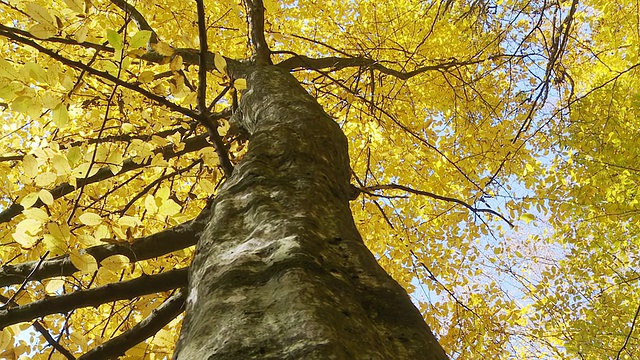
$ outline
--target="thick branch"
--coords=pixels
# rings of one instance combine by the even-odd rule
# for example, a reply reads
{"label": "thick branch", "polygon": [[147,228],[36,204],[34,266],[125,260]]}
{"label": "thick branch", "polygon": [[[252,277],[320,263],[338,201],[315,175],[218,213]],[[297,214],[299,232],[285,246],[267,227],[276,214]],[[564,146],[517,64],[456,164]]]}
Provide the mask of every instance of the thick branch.
{"label": "thick branch", "polygon": [[[136,240],[129,245],[113,244],[106,244],[88,248],[84,251],[93,256],[98,263],[109,256],[116,255],[123,255],[128,257],[131,262],[141,261],[160,256],[195,245],[209,218],[210,207],[206,207],[195,219],[176,226]],[[72,263],[68,254],[44,261],[38,266],[39,261],[32,261],[19,264],[0,267],[0,286],[7,286],[21,283],[27,276],[31,280],[40,280],[56,276],[67,276],[79,271]],[[31,273],[37,267],[37,271]]]}
{"label": "thick branch", "polygon": [[424,66],[408,72],[396,70],[381,65],[378,61],[367,58],[359,57],[347,58],[337,57],[311,58],[286,51],[281,51],[277,53],[285,53],[295,55],[279,63],[277,66],[287,70],[292,70],[298,68],[302,68],[318,70],[329,68],[336,70],[352,67],[362,67],[374,69],[382,73],[396,77],[400,79],[405,80],[422,73],[435,70],[447,70],[458,67],[478,64],[504,57],[513,57],[517,55],[497,55],[491,56],[485,59],[480,59],[464,61],[451,61],[433,65]]}
{"label": "thick branch", "polygon": [[265,9],[262,0],[246,0],[248,8],[249,22],[251,40],[255,51],[254,58],[258,64],[272,64],[270,57],[271,52],[266,41],[264,31],[264,11]]}
{"label": "thick branch", "polygon": [[0,328],[56,313],[63,313],[83,307],[96,306],[113,301],[127,299],[186,286],[188,268],[183,268],[155,275],[144,276],[128,281],[115,283],[93,289],[76,291],[69,294],[47,298],[22,306],[0,311]]}
{"label": "thick branch", "polygon": [[[109,166],[105,166],[97,171],[94,175],[87,178],[80,178],[76,180],[77,188],[68,183],[62,183],[50,191],[55,200],[70,193],[83,186],[101,181],[114,176]],[[168,145],[154,151],[154,153],[162,153],[166,160],[191,152],[196,151],[209,146],[205,135],[200,135],[186,140],[184,149],[178,152],[173,150],[173,145]],[[23,211],[23,206],[17,203],[15,203],[0,213],[0,223],[8,222]],[[134,162],[131,158],[123,162],[122,168],[118,174],[119,175],[129,171],[141,168],[150,164],[151,159],[138,163]],[[39,207],[44,205],[40,199],[32,206]]]}
{"label": "thick branch", "polygon": [[401,190],[418,195],[427,196],[439,200],[451,202],[461,205],[476,214],[482,212],[489,213],[493,215],[497,216],[506,222],[512,227],[514,226],[509,220],[499,213],[491,209],[481,208],[477,208],[472,206],[461,200],[455,198],[444,196],[438,195],[430,192],[419,190],[414,189],[409,187],[397,184],[389,184],[385,185],[381,185],[371,186],[365,188],[359,189],[364,192],[379,190]]}
{"label": "thick branch", "polygon": [[98,346],[80,357],[79,360],[94,360],[109,359],[118,357],[137,344],[154,335],[163,327],[183,311],[187,293],[185,289],[180,289],[157,308],[153,310],[149,316],[122,334]]}

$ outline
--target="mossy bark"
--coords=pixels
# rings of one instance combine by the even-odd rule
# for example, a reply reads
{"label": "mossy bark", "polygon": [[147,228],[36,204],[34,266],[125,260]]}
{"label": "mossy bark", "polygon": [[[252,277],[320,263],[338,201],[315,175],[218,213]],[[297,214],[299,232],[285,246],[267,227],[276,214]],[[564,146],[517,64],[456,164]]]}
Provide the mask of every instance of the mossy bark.
{"label": "mossy bark", "polygon": [[198,244],[195,258],[191,267],[186,316],[175,356],[179,360],[208,359],[446,359],[446,355],[403,289],[380,267],[363,243],[354,223],[349,206],[349,187],[350,173],[346,138],[338,126],[290,74],[271,66],[254,66],[245,73],[248,85],[234,118],[250,134],[249,151],[219,192],[213,205],[211,220]]}

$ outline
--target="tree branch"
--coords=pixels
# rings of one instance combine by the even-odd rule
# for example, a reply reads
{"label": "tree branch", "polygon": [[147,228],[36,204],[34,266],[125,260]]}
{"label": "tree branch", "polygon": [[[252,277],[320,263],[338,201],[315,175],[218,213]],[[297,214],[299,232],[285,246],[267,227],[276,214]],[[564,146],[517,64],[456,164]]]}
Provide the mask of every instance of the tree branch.
{"label": "tree branch", "polygon": [[[92,176],[85,179],[81,178],[76,180],[76,187],[66,182],[49,191],[55,200],[70,193],[83,186],[101,181],[117,175],[112,173],[110,167],[106,166],[101,168]],[[191,152],[197,151],[210,145],[206,140],[206,135],[199,135],[186,140],[183,150],[177,152],[173,150],[173,145],[167,145],[154,151],[155,154],[162,153],[166,160]],[[24,207],[18,203],[15,203],[0,213],[0,223],[11,221],[16,216],[21,213]],[[140,163],[136,163],[133,159],[128,159],[123,162],[122,168],[118,174],[119,175],[129,171],[141,168],[150,164],[151,158]],[[41,200],[37,200],[33,207],[40,207],[44,205]]]}
{"label": "tree branch", "polygon": [[191,110],[178,105],[161,96],[152,93],[135,85],[122,80],[104,71],[97,70],[79,61],[72,60],[65,57],[50,49],[44,47],[36,42],[24,37],[19,36],[12,32],[12,28],[0,24],[0,35],[19,43],[26,45],[35,49],[39,52],[45,54],[67,66],[84,71],[95,76],[105,79],[123,87],[138,93],[159,104],[165,106],[171,110],[182,114],[194,119],[198,120],[198,114]]}
{"label": "tree branch", "polygon": [[52,346],[56,350],[59,352],[69,360],[74,360],[76,359],[71,352],[62,346],[59,342],[54,339],[48,331],[42,324],[40,321],[37,320],[33,322],[32,326],[44,337],[48,344]]}
{"label": "tree branch", "polygon": [[[111,255],[125,255],[132,263],[160,256],[195,245],[199,239],[199,235],[208,222],[210,214],[210,206],[207,206],[196,218],[176,226],[145,237],[137,239],[129,245],[115,244],[107,244],[91,247],[83,250],[95,258],[98,263]],[[27,277],[31,280],[40,280],[56,276],[67,276],[71,275],[79,270],[71,262],[70,255],[66,254],[45,261],[38,266],[39,261],[32,261],[19,264],[0,267],[0,286],[7,286],[21,283]]]}
{"label": "tree branch", "polygon": [[227,178],[230,177],[233,170],[233,166],[230,161],[227,149],[218,131],[218,125],[217,121],[211,121],[209,111],[206,102],[206,98],[207,84],[206,80],[207,72],[207,55],[208,51],[207,36],[207,30],[205,22],[205,12],[203,0],[196,0],[198,17],[198,30],[200,47],[199,56],[199,61],[198,84],[197,93],[199,120],[207,129],[219,159],[222,168]]}
{"label": "tree branch", "polygon": [[628,333],[622,346],[619,350],[616,356],[616,360],[619,360],[623,352],[627,346],[629,342],[631,336],[635,328],[636,322],[640,313],[640,304],[637,308],[633,319]]}
{"label": "tree branch", "polygon": [[81,356],[78,360],[97,360],[114,358],[124,354],[129,349],[141,342],[157,333],[163,327],[183,311],[187,292],[185,289],[180,289],[170,297],[160,306],[152,311],[150,315],[127,331],[120,335],[100,345]]}
{"label": "tree branch", "polygon": [[439,200],[451,202],[461,205],[476,214],[482,212],[489,213],[493,215],[497,216],[509,224],[510,227],[514,227],[513,223],[499,213],[491,209],[483,208],[477,208],[472,206],[461,200],[455,198],[444,196],[439,195],[429,192],[415,189],[405,186],[393,183],[391,184],[370,186],[359,189],[360,191],[365,192],[379,190],[401,190],[418,195],[427,196]]}
{"label": "tree branch", "polygon": [[27,283],[31,280],[35,273],[42,264],[45,258],[49,255],[50,251],[46,251],[44,255],[39,259],[31,271],[27,275],[22,282],[20,286],[9,299],[6,300],[4,305],[0,306],[0,310],[1,310],[13,305],[15,300],[20,293],[25,287]]}
{"label": "tree branch", "polygon": [[146,30],[151,32],[151,36],[148,43],[157,43],[158,39],[157,33],[155,31],[149,24],[141,13],[133,6],[129,4],[123,0],[111,0],[111,2],[130,16],[140,30]]}
{"label": "tree branch", "polygon": [[56,313],[64,313],[79,308],[99,305],[113,301],[127,299],[131,299],[135,297],[187,286],[187,278],[188,268],[182,268],[154,275],[142,276],[132,280],[110,284],[93,289],[76,291],[72,293],[43,299],[29,304],[0,311],[0,328]]}
{"label": "tree branch", "polygon": [[408,72],[395,70],[381,65],[378,61],[367,58],[359,57],[348,58],[338,57],[311,58],[288,51],[277,51],[273,53],[290,54],[294,56],[275,65],[287,70],[292,70],[298,68],[304,68],[316,70],[331,68],[334,70],[338,70],[350,67],[360,67],[371,68],[385,74],[393,76],[400,79],[405,80],[417,75],[428,71],[441,70],[447,70],[458,67],[473,65],[505,57],[521,57],[517,55],[506,54],[490,56],[485,59],[480,59],[464,61],[458,61],[456,60],[433,65],[424,66]]}
{"label": "tree branch", "polygon": [[265,9],[262,0],[246,0],[248,8],[248,17],[251,41],[254,47],[255,52],[254,57],[255,61],[260,64],[264,64],[273,65],[270,56],[271,52],[265,39],[264,24],[264,13]]}

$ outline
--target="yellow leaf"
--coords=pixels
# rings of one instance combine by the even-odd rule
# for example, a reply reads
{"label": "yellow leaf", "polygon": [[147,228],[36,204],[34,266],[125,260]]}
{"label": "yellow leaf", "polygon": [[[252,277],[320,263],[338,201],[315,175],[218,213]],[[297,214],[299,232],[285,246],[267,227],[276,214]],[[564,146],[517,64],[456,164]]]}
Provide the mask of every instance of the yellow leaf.
{"label": "yellow leaf", "polygon": [[144,205],[145,203],[145,208],[149,213],[154,214],[158,211],[158,207],[156,203],[155,198],[152,194],[147,194],[145,198]]}
{"label": "yellow leaf", "polygon": [[79,179],[83,179],[83,178],[92,176],[98,171],[98,167],[96,166],[91,167],[91,171],[87,176],[87,171],[88,173],[90,166],[90,162],[86,162],[81,164],[74,169],[72,171],[72,176]]}
{"label": "yellow leaf", "polygon": [[525,221],[526,224],[529,224],[531,221],[535,220],[535,216],[534,215],[529,213],[524,213],[526,214],[522,214],[520,218],[521,220]]}
{"label": "yellow leaf", "polygon": [[224,57],[217,53],[215,53],[214,56],[214,64],[217,70],[222,74],[226,74],[226,70],[227,66],[226,61]]}
{"label": "yellow leaf", "polygon": [[150,71],[144,71],[138,76],[138,80],[143,84],[148,83],[154,79],[154,72]]}
{"label": "yellow leaf", "polygon": [[100,264],[101,266],[105,267],[110,270],[114,271],[122,269],[124,267],[129,264],[129,260],[126,256],[122,255],[114,255],[106,258],[101,261]]}
{"label": "yellow leaf", "polygon": [[170,346],[175,343],[175,337],[172,333],[167,330],[163,329],[162,329],[156,333],[152,341],[153,344],[163,347]]}
{"label": "yellow leaf", "polygon": [[236,90],[241,91],[246,89],[247,87],[246,79],[235,79],[234,84],[233,84]]}
{"label": "yellow leaf", "polygon": [[30,33],[35,37],[41,39],[47,39],[56,35],[57,31],[57,30],[53,25],[47,24],[36,24],[29,29],[29,33]]}
{"label": "yellow leaf", "polygon": [[199,183],[200,186],[203,191],[207,194],[212,194],[215,192],[215,188],[213,183],[210,181],[206,179],[201,179]]}
{"label": "yellow leaf", "polygon": [[9,328],[5,328],[0,331],[0,349],[8,349],[10,344],[13,343],[13,335],[10,331]]}
{"label": "yellow leaf", "polygon": [[77,240],[79,244],[83,245],[86,248],[99,245],[103,245],[103,242],[96,240],[92,235],[86,234],[82,234],[77,236]]}
{"label": "yellow leaf", "polygon": [[169,166],[169,164],[162,153],[157,153],[159,154],[154,155],[151,161],[151,166],[160,167],[165,167]]}
{"label": "yellow leaf", "polygon": [[51,234],[43,234],[43,242],[46,249],[50,251],[50,255],[55,256],[60,255],[65,253],[68,247],[66,243],[60,239],[57,238]]}
{"label": "yellow leaf", "polygon": [[135,227],[139,225],[140,221],[135,217],[125,215],[116,221],[119,225],[127,227]]}
{"label": "yellow leaf", "polygon": [[25,156],[24,157],[22,163],[23,169],[26,176],[30,178],[34,178],[37,176],[38,170],[38,162],[34,155],[30,154]]}
{"label": "yellow leaf", "polygon": [[17,232],[17,231],[12,234],[12,238],[22,247],[26,249],[28,249],[32,247],[37,243],[38,237],[32,236],[27,234],[23,232]]}
{"label": "yellow leaf", "polygon": [[25,197],[21,199],[20,204],[22,206],[25,208],[28,208],[32,206],[38,199],[38,193],[32,192],[25,196]]}
{"label": "yellow leaf", "polygon": [[106,162],[108,165],[111,171],[114,175],[118,174],[122,168],[123,160],[122,153],[118,151],[112,151],[108,156],[106,160]]}
{"label": "yellow leaf", "polygon": [[42,104],[44,108],[51,109],[55,109],[61,102],[61,101],[60,97],[55,94],[48,93],[44,93],[42,99]]}
{"label": "yellow leaf", "polygon": [[98,267],[95,258],[89,254],[83,253],[82,254],[77,250],[73,250],[70,255],[70,259],[72,263],[77,269],[83,273],[90,273],[96,271]]}
{"label": "yellow leaf", "polygon": [[103,224],[100,224],[96,230],[94,234],[94,236],[95,240],[108,239],[111,235],[109,230],[107,226]]}
{"label": "yellow leaf", "polygon": [[58,175],[66,175],[71,174],[71,168],[67,159],[65,156],[59,154],[55,154],[52,159],[52,163],[53,167]]}
{"label": "yellow leaf", "polygon": [[20,222],[16,225],[16,232],[24,233],[30,235],[37,235],[41,231],[43,222],[39,220],[30,218],[26,218]]}
{"label": "yellow leaf", "polygon": [[80,0],[64,0],[68,7],[74,11],[81,14],[84,13],[84,1]]}
{"label": "yellow leaf", "polygon": [[159,214],[169,216],[175,215],[181,211],[181,207],[174,201],[170,199],[168,199],[163,202],[159,209]]}
{"label": "yellow leaf", "polygon": [[107,29],[107,40],[112,47],[117,51],[122,50],[123,46],[123,43],[121,35],[116,31],[111,29]]}
{"label": "yellow leaf", "polygon": [[27,217],[25,218],[34,219],[40,221],[45,222],[49,219],[49,215],[43,210],[39,208],[31,208],[23,210],[23,214]]}
{"label": "yellow leaf", "polygon": [[89,226],[93,226],[98,225],[102,222],[102,220],[101,216],[95,213],[91,212],[86,212],[79,216],[79,220],[84,224]]}
{"label": "yellow leaf", "polygon": [[26,13],[33,19],[42,24],[47,24],[54,25],[53,18],[47,10],[41,6],[35,3],[28,3],[26,6]]}
{"label": "yellow leaf", "polygon": [[168,44],[164,42],[159,42],[157,43],[152,45],[152,48],[159,54],[163,56],[169,56],[173,55],[174,51],[172,47]]}
{"label": "yellow leaf", "polygon": [[36,185],[40,187],[44,187],[48,186],[52,184],[56,181],[57,177],[56,173],[50,172],[44,172],[35,177],[35,181]]}
{"label": "yellow leaf", "polygon": [[4,77],[7,78],[11,80],[16,80],[20,78],[20,75],[10,63],[4,59],[0,58],[0,77]]}
{"label": "yellow leaf", "polygon": [[52,119],[54,123],[59,128],[65,127],[68,123],[69,117],[66,105],[62,103],[61,103],[54,109],[53,110],[52,115]]}
{"label": "yellow leaf", "polygon": [[89,27],[85,24],[79,28],[74,35],[76,40],[78,43],[82,43],[86,41],[88,34]]}
{"label": "yellow leaf", "polygon": [[48,190],[44,189],[41,189],[37,194],[37,195],[44,204],[48,205],[52,205],[54,201],[54,199],[52,195]]}
{"label": "yellow leaf", "polygon": [[59,278],[55,279],[49,280],[45,286],[45,291],[50,295],[58,295],[58,291],[62,289],[65,283],[66,282],[62,279]]}
{"label": "yellow leaf", "polygon": [[183,64],[183,60],[181,56],[180,57],[179,55],[174,57],[170,64],[170,69],[173,71],[177,71],[181,69]]}

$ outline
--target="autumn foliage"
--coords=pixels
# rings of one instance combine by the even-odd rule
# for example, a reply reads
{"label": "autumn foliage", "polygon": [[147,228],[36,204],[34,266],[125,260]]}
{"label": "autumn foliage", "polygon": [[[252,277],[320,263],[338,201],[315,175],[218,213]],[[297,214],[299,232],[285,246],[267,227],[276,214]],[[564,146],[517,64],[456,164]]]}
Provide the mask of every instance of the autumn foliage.
{"label": "autumn foliage", "polygon": [[[291,72],[337,122],[349,140],[353,187],[357,196],[350,206],[361,234],[381,265],[408,291],[450,357],[460,359],[500,358],[634,359],[640,357],[639,324],[640,304],[640,145],[640,21],[636,1],[360,1],[264,0],[264,35],[272,63]],[[208,53],[200,55],[202,32],[195,1],[55,0],[0,0],[0,287],[0,358],[76,358],[128,331],[137,332],[143,319],[157,320],[156,329],[125,353],[131,359],[171,357],[179,331],[181,292],[208,203],[251,142],[228,121],[247,84],[228,75],[226,64],[253,56],[257,37],[248,14],[257,1],[204,1]]]}

